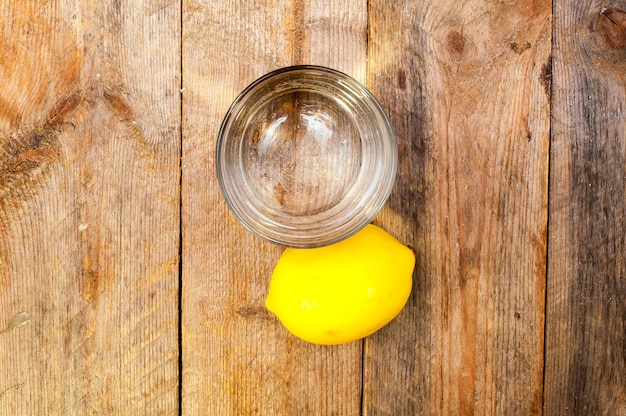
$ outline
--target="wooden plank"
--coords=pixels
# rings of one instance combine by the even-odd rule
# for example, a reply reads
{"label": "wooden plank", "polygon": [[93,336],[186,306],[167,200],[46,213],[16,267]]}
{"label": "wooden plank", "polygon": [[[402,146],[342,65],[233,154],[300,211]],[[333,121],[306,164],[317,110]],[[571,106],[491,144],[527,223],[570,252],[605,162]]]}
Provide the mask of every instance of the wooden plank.
{"label": "wooden plank", "polygon": [[7,329],[0,334],[0,414],[23,415],[48,414],[68,415],[91,414],[178,414],[178,309],[179,175],[180,135],[180,7],[163,1],[130,2],[110,1],[92,2],[56,1],[0,1],[0,178],[0,327]]}
{"label": "wooden plank", "polygon": [[532,415],[542,413],[542,388],[549,126],[549,96],[546,92],[551,44],[551,1],[536,0],[487,2],[481,0],[400,2],[369,1],[369,85],[388,111],[399,140],[400,164],[397,184],[385,211],[379,216],[378,223],[416,250],[417,261],[413,291],[407,306],[396,320],[366,341],[365,362],[364,415],[426,414],[431,415]]}
{"label": "wooden plank", "polygon": [[270,70],[293,64],[311,63],[331,66],[364,80],[366,60],[366,1],[340,1],[313,1],[200,2],[188,0],[183,2],[183,218],[183,313],[183,389],[182,414],[241,415],[285,415],[289,414],[358,415],[360,411],[362,347],[359,342],[337,347],[320,347],[305,343],[290,335],[263,307],[272,269],[282,250],[257,238],[243,228],[229,212],[219,192],[214,170],[214,149],[219,126],[231,102],[246,85]]}
{"label": "wooden plank", "polygon": [[626,3],[616,2],[622,9],[604,9],[609,3],[588,0],[575,2],[555,0],[554,29],[554,67],[550,197],[550,226],[546,342],[545,415],[626,415],[626,125],[625,121],[626,99]]}

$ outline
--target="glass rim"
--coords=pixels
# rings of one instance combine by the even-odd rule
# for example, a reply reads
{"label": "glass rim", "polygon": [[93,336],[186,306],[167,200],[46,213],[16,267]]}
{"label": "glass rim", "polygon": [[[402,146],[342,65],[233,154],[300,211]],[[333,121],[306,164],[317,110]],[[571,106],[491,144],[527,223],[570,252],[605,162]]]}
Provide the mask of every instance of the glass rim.
{"label": "glass rim", "polygon": [[[258,236],[272,243],[288,247],[311,248],[333,244],[351,236],[369,224],[383,207],[390,194],[394,184],[398,161],[397,142],[389,120],[381,105],[371,92],[363,84],[346,74],[331,68],[315,65],[295,65],[277,69],[267,73],[252,82],[238,94],[226,113],[220,127],[215,147],[215,167],[219,188],[230,210],[241,224]],[[304,221],[294,225],[281,222],[282,215],[269,216],[260,211],[258,206],[247,204],[248,198],[237,193],[236,177],[228,177],[229,169],[227,165],[228,153],[225,146],[231,129],[257,89],[272,80],[280,81],[280,77],[289,74],[306,73],[307,71],[329,85],[334,82],[339,82],[338,89],[354,99],[356,103],[371,112],[365,118],[372,128],[373,134],[369,143],[364,143],[361,128],[357,130],[363,146],[380,146],[384,154],[380,156],[374,155],[371,166],[367,166],[376,176],[372,178],[368,177],[368,181],[373,183],[364,188],[357,200],[350,204],[337,217],[325,217],[317,214],[309,216],[316,220],[308,223]],[[240,149],[243,138],[234,138]],[[327,222],[319,226],[320,219]],[[337,101],[333,95],[328,97]],[[356,117],[348,112],[350,118]],[[322,92],[313,89],[317,94]]]}

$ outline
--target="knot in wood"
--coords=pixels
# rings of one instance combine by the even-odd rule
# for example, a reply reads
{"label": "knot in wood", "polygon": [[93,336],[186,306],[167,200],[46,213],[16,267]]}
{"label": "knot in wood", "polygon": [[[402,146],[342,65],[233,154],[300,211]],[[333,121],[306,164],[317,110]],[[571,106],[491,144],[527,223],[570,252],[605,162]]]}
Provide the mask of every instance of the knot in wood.
{"label": "knot in wood", "polygon": [[596,30],[598,34],[609,48],[615,49],[626,48],[626,11],[615,9],[607,9],[600,14],[596,22]]}
{"label": "knot in wood", "polygon": [[448,33],[447,40],[447,45],[450,52],[454,55],[458,56],[462,56],[466,45],[466,41],[464,35],[460,32],[455,30]]}

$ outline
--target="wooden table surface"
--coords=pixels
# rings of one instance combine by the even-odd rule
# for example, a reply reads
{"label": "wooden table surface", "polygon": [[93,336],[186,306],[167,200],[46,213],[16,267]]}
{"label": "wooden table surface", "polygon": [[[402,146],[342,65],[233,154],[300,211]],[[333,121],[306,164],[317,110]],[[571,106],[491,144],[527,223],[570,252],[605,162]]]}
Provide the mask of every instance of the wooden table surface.
{"label": "wooden table surface", "polygon": [[[169,1],[0,0],[0,332],[0,415],[548,415],[626,415],[626,11],[624,0],[331,0]],[[367,85],[388,112],[399,142],[400,165],[394,192],[374,222],[417,251],[413,290],[407,306],[392,323],[367,339],[340,346],[312,346],[290,335],[263,306],[271,271],[282,250],[248,233],[229,212],[219,192],[214,171],[214,148],[219,125],[230,103],[247,84],[272,69],[300,63],[322,64],[345,72]]]}

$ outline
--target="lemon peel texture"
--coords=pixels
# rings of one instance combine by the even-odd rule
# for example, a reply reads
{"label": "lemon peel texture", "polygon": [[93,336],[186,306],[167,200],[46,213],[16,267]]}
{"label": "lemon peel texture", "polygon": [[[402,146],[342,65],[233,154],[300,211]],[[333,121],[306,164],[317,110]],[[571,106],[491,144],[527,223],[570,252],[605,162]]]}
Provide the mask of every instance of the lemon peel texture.
{"label": "lemon peel texture", "polygon": [[342,344],[363,338],[375,332],[387,324],[402,310],[410,295],[415,258],[413,251],[383,230],[373,225],[369,225],[348,239],[332,245],[310,249],[286,248],[274,268],[265,304],[267,309],[273,313],[291,333],[306,341],[317,344]]}

